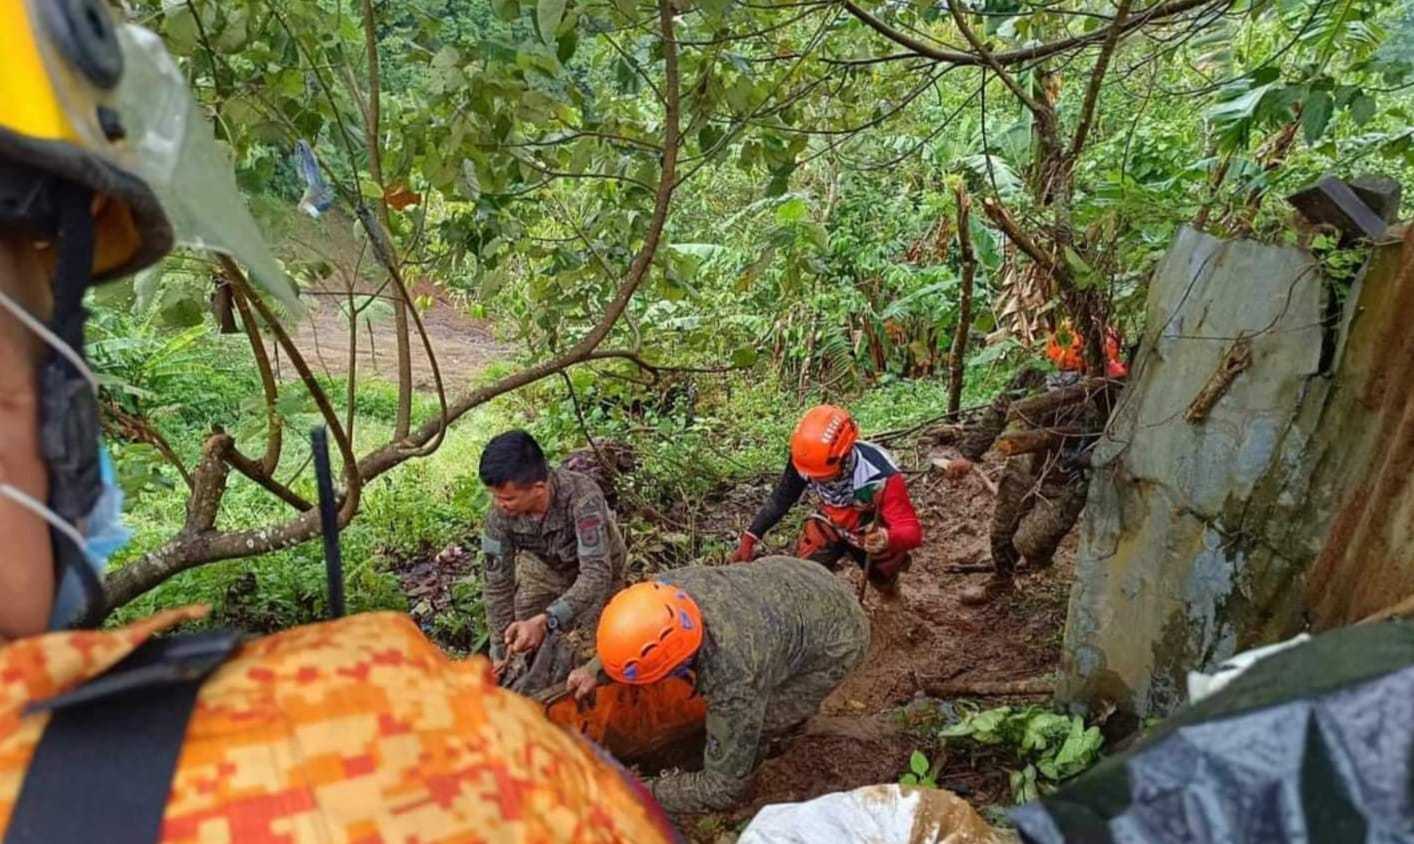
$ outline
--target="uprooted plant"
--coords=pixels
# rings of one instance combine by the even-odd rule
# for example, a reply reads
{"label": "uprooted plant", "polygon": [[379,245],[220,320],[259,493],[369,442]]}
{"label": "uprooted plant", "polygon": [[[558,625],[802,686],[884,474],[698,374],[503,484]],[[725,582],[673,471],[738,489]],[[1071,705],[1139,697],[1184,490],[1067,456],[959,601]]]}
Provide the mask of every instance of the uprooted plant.
{"label": "uprooted plant", "polygon": [[948,748],[964,750],[999,749],[1009,753],[1016,767],[1008,772],[1013,800],[1018,804],[1029,802],[1052,790],[1060,783],[1086,770],[1100,759],[1103,739],[1098,726],[1087,726],[1082,716],[1065,714],[1040,706],[1030,705],[1025,707],[1003,706],[984,710],[966,707],[958,721],[942,729],[938,734]]}

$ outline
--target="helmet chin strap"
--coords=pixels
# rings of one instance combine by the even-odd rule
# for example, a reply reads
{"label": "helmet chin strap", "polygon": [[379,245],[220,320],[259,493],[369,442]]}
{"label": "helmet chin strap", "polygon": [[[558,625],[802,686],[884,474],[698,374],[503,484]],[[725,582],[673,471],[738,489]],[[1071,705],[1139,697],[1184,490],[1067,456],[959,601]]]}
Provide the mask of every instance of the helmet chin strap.
{"label": "helmet chin strap", "polygon": [[[53,314],[48,327],[58,345],[52,344],[39,373],[40,409],[40,450],[49,470],[49,509],[67,524],[80,526],[97,502],[102,486],[98,453],[99,425],[97,397],[91,373],[83,362],[84,326],[87,315],[81,301],[91,282],[95,227],[90,210],[92,191],[73,182],[53,182],[56,237],[55,241],[56,261]],[[84,591],[84,610],[72,625],[76,627],[95,627],[107,613],[101,584],[88,559],[84,546],[74,542],[70,533],[50,527],[58,584],[66,571],[74,571]]]}

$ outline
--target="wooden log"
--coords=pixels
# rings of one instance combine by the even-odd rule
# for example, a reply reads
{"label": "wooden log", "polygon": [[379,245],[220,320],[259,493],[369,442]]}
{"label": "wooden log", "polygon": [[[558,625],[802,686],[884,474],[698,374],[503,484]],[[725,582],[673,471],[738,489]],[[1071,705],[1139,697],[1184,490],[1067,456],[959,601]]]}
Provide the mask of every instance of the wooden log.
{"label": "wooden log", "polygon": [[992,563],[979,564],[952,564],[944,566],[944,572],[948,574],[958,574],[989,573],[995,571],[995,567]]}
{"label": "wooden log", "polygon": [[547,707],[570,694],[565,682],[561,682],[540,690],[531,695],[531,699]]}
{"label": "wooden log", "polygon": [[994,448],[1000,454],[1007,457],[1044,451],[1060,446],[1062,439],[1062,432],[1050,429],[1029,429],[1004,434],[996,440]]}
{"label": "wooden log", "polygon": [[1023,422],[1034,425],[1051,413],[1065,406],[1087,400],[1110,387],[1111,381],[1101,378],[1091,378],[1070,386],[1051,390],[1041,394],[1012,402],[1008,410],[1008,422]]}
{"label": "wooden log", "polygon": [[1410,595],[1404,600],[1376,612],[1360,620],[1357,624],[1373,623],[1397,618],[1414,617],[1414,595]]}

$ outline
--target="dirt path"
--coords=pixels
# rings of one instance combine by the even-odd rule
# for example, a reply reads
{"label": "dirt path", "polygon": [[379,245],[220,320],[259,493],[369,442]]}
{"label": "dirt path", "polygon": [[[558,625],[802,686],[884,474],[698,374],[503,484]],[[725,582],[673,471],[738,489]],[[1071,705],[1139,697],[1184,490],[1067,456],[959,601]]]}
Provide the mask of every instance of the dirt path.
{"label": "dirt path", "polygon": [[[424,281],[411,291],[414,300],[425,296],[432,304],[420,313],[447,391],[464,386],[489,363],[509,356],[512,350],[493,336],[488,322],[475,319],[444,290]],[[350,337],[347,300],[336,295],[343,287],[329,279],[317,289],[308,314],[297,326],[293,338],[317,373],[336,376],[348,373]],[[386,300],[383,307],[367,309],[355,328],[357,378],[362,381],[372,378],[396,384],[397,378],[396,325]],[[411,327],[413,388],[431,393],[436,388],[430,361],[415,328]],[[366,301],[366,297],[378,289],[377,285],[361,282],[355,301]]]}
{"label": "dirt path", "polygon": [[[820,714],[778,755],[766,761],[758,774],[750,803],[727,817],[742,822],[766,804],[799,801],[864,785],[893,782],[906,770],[910,752],[927,744],[911,722],[936,718],[936,709],[923,701],[922,687],[932,682],[964,683],[974,681],[1019,680],[1045,675],[1056,668],[1076,542],[1074,534],[1065,541],[1052,568],[1021,578],[1016,593],[984,607],[963,607],[956,597],[962,588],[987,576],[948,574],[944,566],[988,561],[987,528],[993,498],[975,477],[950,482],[930,473],[911,480],[926,539],[905,577],[901,601],[889,604],[871,592],[865,600],[872,626],[871,648],[865,664],[824,702]],[[1000,767],[972,765],[968,759],[956,759],[942,768],[939,785],[957,791],[979,807],[1008,799],[1007,773]],[[999,705],[1004,699],[990,698],[985,705]],[[986,467],[995,478],[999,465]]]}
{"label": "dirt path", "polygon": [[[391,306],[397,293],[356,234],[352,220],[334,211],[316,221],[297,214],[291,221],[292,229],[283,240],[282,257],[291,262],[323,262],[324,276],[306,285],[302,295],[309,313],[294,327],[293,338],[317,375],[340,376],[350,369],[350,337],[354,336],[354,362],[360,382],[370,378],[397,383],[396,325]],[[419,311],[447,390],[463,387],[490,362],[510,356],[512,349],[493,335],[488,321],[472,318],[457,295],[429,281],[409,276],[410,296],[426,305]],[[414,325],[410,324],[411,362],[414,389],[430,392],[436,387],[428,355]],[[351,309],[360,314],[352,331],[348,316]],[[291,368],[283,367],[282,377],[294,378]]]}

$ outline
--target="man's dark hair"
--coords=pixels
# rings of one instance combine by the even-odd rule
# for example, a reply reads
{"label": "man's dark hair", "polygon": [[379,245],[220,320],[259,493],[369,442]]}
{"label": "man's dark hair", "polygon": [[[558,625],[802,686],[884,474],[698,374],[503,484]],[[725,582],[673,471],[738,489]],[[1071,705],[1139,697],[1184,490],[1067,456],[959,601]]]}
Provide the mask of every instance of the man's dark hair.
{"label": "man's dark hair", "polygon": [[540,444],[525,430],[512,430],[497,435],[487,443],[480,458],[479,475],[481,482],[488,487],[499,487],[508,482],[527,485],[544,481],[548,478],[549,468]]}

